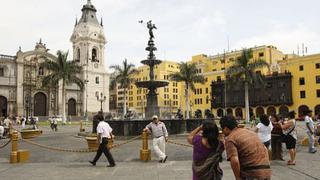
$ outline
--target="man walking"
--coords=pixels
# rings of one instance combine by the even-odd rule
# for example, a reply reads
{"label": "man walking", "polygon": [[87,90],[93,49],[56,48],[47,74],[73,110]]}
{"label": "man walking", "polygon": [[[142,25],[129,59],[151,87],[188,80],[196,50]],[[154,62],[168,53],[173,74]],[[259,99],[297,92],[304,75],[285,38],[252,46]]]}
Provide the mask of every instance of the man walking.
{"label": "man walking", "polygon": [[97,161],[98,161],[102,153],[103,152],[107,159],[109,163],[110,164],[106,166],[109,167],[113,167],[116,165],[114,160],[108,148],[107,147],[108,140],[107,139],[113,138],[112,129],[108,123],[106,122],[104,122],[104,120],[103,116],[97,116],[97,120],[99,120],[99,123],[97,127],[97,138],[100,144],[95,157],[93,161],[88,161],[94,166],[95,166]]}
{"label": "man walking", "polygon": [[259,139],[257,135],[253,132],[243,128],[237,128],[237,123],[234,117],[230,116],[226,117],[223,117],[220,121],[221,128],[225,136],[225,145],[227,156],[227,160],[230,161],[233,172],[236,180],[269,180],[271,177],[271,171],[268,153],[267,149],[264,145]]}
{"label": "man walking", "polygon": [[153,147],[155,152],[159,158],[159,162],[161,163],[165,163],[167,159],[168,156],[165,153],[165,144],[168,140],[168,133],[165,125],[163,122],[159,121],[158,116],[154,115],[152,118],[152,122],[147,125],[144,130],[145,131],[149,132],[147,133],[152,133],[153,139]]}
{"label": "man walking", "polygon": [[313,153],[317,152],[317,151],[314,145],[314,139],[315,141],[314,132],[315,132],[314,129],[314,123],[311,117],[312,117],[311,115],[312,111],[308,109],[304,112],[304,118],[306,126],[306,132],[308,136],[309,148],[309,153]]}

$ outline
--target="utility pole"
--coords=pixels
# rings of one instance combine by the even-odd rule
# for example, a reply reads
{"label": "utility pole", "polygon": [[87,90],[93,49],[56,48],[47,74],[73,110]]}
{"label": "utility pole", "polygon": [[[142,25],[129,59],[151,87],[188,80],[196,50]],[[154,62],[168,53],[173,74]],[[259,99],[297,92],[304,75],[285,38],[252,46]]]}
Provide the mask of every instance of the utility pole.
{"label": "utility pole", "polygon": [[225,106],[224,108],[225,114],[224,114],[226,117],[227,113],[227,94],[226,90],[227,92],[227,86],[226,88],[227,84],[226,69],[226,54],[224,49],[223,61],[224,63],[224,74],[225,78],[224,89],[224,106]]}

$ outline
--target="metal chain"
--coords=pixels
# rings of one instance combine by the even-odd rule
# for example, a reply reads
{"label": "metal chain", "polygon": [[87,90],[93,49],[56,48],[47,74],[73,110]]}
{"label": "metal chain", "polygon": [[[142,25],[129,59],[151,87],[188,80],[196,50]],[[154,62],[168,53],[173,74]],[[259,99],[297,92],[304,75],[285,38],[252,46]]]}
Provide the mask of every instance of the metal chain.
{"label": "metal chain", "polygon": [[4,144],[0,146],[0,150],[1,149],[7,146],[11,141],[11,139]]}
{"label": "metal chain", "polygon": [[133,142],[135,140],[140,138],[141,136],[142,135],[137,135],[139,136],[136,136],[122,143],[116,144],[113,145],[112,148],[117,148],[123,145]]}
{"label": "metal chain", "polygon": [[[66,152],[84,153],[96,152],[98,150],[96,149],[66,149],[58,147],[54,147],[41,144],[37,143],[36,142],[21,138],[21,140],[30,144],[38,146],[42,148],[43,148],[55,151]],[[116,144],[113,145],[112,148],[117,148],[123,145],[130,143],[139,138],[140,138],[140,134],[139,136],[137,136],[128,140],[127,141],[122,143]]]}
{"label": "metal chain", "polygon": [[62,148],[49,146],[37,143],[36,142],[21,138],[21,140],[30,144],[38,146],[42,148],[43,148],[55,151],[66,152],[84,153],[94,152],[98,151],[95,149],[64,149]]}
{"label": "metal chain", "polygon": [[174,142],[170,140],[168,140],[168,143],[178,145],[178,146],[191,147],[191,148],[194,146],[187,144],[185,144]]}

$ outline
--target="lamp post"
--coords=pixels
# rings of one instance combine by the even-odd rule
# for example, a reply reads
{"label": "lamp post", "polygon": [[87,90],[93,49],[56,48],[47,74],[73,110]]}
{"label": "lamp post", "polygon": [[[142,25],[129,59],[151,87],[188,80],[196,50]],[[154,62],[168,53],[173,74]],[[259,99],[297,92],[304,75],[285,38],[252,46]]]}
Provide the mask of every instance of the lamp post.
{"label": "lamp post", "polygon": [[100,95],[99,97],[99,93],[96,94],[97,100],[98,101],[100,102],[101,106],[101,107],[100,111],[103,112],[102,105],[104,101],[105,103],[106,99],[106,95],[105,97],[101,91]]}

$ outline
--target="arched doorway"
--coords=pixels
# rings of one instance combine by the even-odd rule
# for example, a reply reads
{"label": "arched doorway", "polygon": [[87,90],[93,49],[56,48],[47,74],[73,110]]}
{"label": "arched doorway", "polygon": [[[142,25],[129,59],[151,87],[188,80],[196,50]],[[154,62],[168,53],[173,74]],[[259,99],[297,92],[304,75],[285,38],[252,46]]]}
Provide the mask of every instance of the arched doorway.
{"label": "arched doorway", "polygon": [[233,116],[233,110],[230,108],[228,108],[227,111],[227,115],[229,115]]}
{"label": "arched doorway", "polygon": [[316,115],[320,115],[320,105],[316,105],[314,109],[314,114]]}
{"label": "arched doorway", "polygon": [[0,96],[0,117],[7,116],[7,106],[8,108],[7,103],[7,98],[3,96]]}
{"label": "arched doorway", "polygon": [[263,107],[257,107],[256,110],[256,116],[259,117],[264,114],[264,110]]}
{"label": "arched doorway", "polygon": [[283,105],[279,108],[279,113],[282,117],[286,117],[289,111],[289,108],[287,106]]}
{"label": "arched doorway", "polygon": [[307,109],[308,111],[309,107],[305,105],[301,105],[300,107],[299,105],[298,112],[299,117],[301,117],[305,114],[303,114]]}
{"label": "arched doorway", "polygon": [[223,117],[224,113],[222,109],[218,109],[217,112],[217,116],[219,117]]}
{"label": "arched doorway", "polygon": [[268,116],[272,115],[276,115],[276,108],[273,106],[271,106],[267,108],[267,114]]}
{"label": "arched doorway", "polygon": [[198,108],[195,112],[195,118],[202,118],[202,111],[199,109]]}
{"label": "arched doorway", "polygon": [[238,118],[242,119],[243,117],[243,113],[241,108],[236,108],[235,113],[237,119],[240,119]]}
{"label": "arched doorway", "polygon": [[35,94],[34,99],[34,109],[33,107],[34,111],[34,116],[47,116],[47,98],[45,94],[41,92],[39,92]]}
{"label": "arched doorway", "polygon": [[76,100],[72,98],[71,97],[68,101],[68,115],[75,116],[76,114]]}

